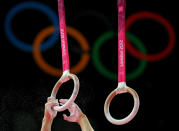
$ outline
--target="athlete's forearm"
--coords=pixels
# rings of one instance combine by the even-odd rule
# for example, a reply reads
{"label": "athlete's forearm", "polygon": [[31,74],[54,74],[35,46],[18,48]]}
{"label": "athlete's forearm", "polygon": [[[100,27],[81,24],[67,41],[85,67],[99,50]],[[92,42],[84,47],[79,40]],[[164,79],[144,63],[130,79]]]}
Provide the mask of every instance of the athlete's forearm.
{"label": "athlete's forearm", "polygon": [[82,115],[82,116],[78,123],[80,126],[82,131],[94,131],[94,130],[91,125],[87,117],[85,116],[87,115]]}
{"label": "athlete's forearm", "polygon": [[51,127],[53,120],[50,120],[44,117],[42,123],[41,131],[51,131]]}

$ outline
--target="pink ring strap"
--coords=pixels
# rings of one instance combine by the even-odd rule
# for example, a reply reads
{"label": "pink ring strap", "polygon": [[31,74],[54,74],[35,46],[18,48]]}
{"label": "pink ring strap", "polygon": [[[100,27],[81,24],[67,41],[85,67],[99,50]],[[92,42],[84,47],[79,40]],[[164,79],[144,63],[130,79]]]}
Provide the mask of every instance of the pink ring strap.
{"label": "pink ring strap", "polygon": [[125,64],[125,0],[119,0],[117,1],[118,3],[117,2],[118,8],[118,82],[125,82],[126,80]]}
{"label": "pink ring strap", "polygon": [[68,46],[67,37],[66,24],[65,17],[65,13],[64,0],[58,0],[58,11],[59,15],[60,31],[61,42],[62,58],[63,68],[63,72],[70,69],[69,60]]}
{"label": "pink ring strap", "polygon": [[[104,108],[104,112],[106,117],[108,121],[112,123],[112,124],[119,125],[125,124],[132,120],[136,114],[139,108],[139,98],[136,92],[131,88],[127,87],[126,83],[126,79],[125,62],[125,14],[126,0],[117,0],[118,12],[118,86],[115,90],[110,93],[105,102]],[[109,107],[112,100],[116,95],[117,95],[123,93],[130,93],[133,97],[134,101],[134,105],[133,109],[129,115],[123,119],[118,120],[112,117],[109,110]]]}
{"label": "pink ring strap", "polygon": [[79,81],[76,75],[70,73],[69,70],[70,69],[69,62],[68,46],[67,39],[66,25],[65,18],[65,13],[64,0],[58,0],[58,6],[59,18],[60,28],[61,42],[62,56],[63,70],[63,74],[59,80],[58,80],[53,89],[51,95],[52,97],[56,98],[56,95],[59,89],[62,84],[70,79],[72,79],[74,83],[74,87],[73,92],[71,96],[67,102],[64,105],[60,106],[56,106],[55,105],[54,110],[59,111],[59,112],[64,110],[68,108],[75,100],[77,96],[79,89]]}

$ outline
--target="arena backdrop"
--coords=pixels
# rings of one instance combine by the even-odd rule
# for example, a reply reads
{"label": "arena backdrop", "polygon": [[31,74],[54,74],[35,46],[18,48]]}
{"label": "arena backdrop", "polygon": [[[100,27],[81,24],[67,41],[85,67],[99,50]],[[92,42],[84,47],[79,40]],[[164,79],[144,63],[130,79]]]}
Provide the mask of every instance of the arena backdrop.
{"label": "arena backdrop", "polygon": [[[162,130],[168,127],[173,128],[176,114],[177,98],[177,80],[178,74],[177,41],[176,28],[178,13],[177,1],[172,0],[168,1],[160,0],[127,0],[126,9],[126,60],[127,84],[138,92],[140,100],[140,106],[139,111],[133,120],[125,125],[119,126],[113,125],[107,121],[104,115],[104,103],[109,93],[117,87],[117,5],[117,0],[65,0],[65,6],[69,48],[70,62],[72,72],[78,76],[80,81],[80,89],[77,97],[76,102],[82,110],[88,117],[92,125],[96,131],[139,130],[145,130],[150,129]],[[7,1],[1,1],[0,8],[0,27],[1,59],[1,75],[0,98],[0,131],[39,131],[41,126],[45,104],[48,96],[50,95],[54,85],[61,75],[62,62],[61,61],[61,50],[59,32],[52,32],[51,35],[44,38],[39,34],[42,32],[47,32],[51,29],[58,28],[58,13],[57,0],[9,0]],[[133,106],[133,99],[129,94],[118,95],[112,102],[110,110],[112,115],[116,118],[121,118],[127,115],[131,110]],[[80,127],[75,123],[69,123],[63,120],[62,113],[58,113],[53,124],[52,131],[80,131]],[[65,83],[59,91],[58,98],[69,98],[72,92],[73,82]],[[43,43],[38,43],[34,42],[39,39],[43,39]],[[36,52],[33,49],[39,44],[41,45]],[[35,57],[35,54],[39,54],[43,57]],[[68,29],[72,28],[73,32]]]}

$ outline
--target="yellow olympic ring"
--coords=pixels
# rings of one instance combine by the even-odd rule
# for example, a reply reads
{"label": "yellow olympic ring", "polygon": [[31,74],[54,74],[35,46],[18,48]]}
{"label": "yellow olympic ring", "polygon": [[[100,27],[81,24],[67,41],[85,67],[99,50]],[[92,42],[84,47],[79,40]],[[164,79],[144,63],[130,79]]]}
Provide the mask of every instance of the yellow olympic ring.
{"label": "yellow olympic ring", "polygon": [[[40,51],[40,46],[43,41],[45,38],[46,37],[50,35],[55,31],[55,27],[53,26],[49,26],[40,32],[36,37],[34,41],[33,50],[33,55],[34,59],[39,67],[47,73],[54,76],[61,76],[62,74],[62,70],[60,69],[58,69],[50,65],[44,60],[42,55]],[[74,66],[70,69],[72,71],[70,72],[75,74],[81,72],[87,65],[89,61],[90,57],[89,53],[88,52],[90,49],[88,41],[85,38],[78,30],[72,27],[68,26],[67,27],[67,34],[76,39],[76,40],[80,45],[82,49],[84,52],[81,57],[80,61]]]}

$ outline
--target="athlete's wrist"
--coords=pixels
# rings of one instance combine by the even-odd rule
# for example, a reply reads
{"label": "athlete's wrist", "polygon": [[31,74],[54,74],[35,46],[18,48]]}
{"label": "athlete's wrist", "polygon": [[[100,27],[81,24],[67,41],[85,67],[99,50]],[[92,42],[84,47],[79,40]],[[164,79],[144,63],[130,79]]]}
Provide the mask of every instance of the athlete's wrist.
{"label": "athlete's wrist", "polygon": [[86,119],[87,119],[86,115],[82,113],[79,118],[77,122],[79,125]]}
{"label": "athlete's wrist", "polygon": [[48,124],[52,124],[53,120],[54,119],[44,116],[43,120],[41,121],[44,123]]}

